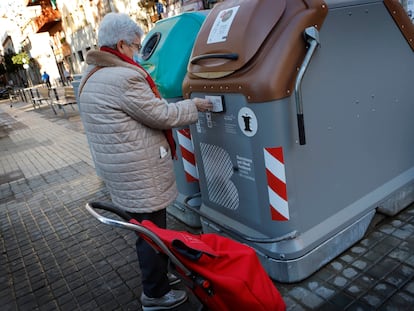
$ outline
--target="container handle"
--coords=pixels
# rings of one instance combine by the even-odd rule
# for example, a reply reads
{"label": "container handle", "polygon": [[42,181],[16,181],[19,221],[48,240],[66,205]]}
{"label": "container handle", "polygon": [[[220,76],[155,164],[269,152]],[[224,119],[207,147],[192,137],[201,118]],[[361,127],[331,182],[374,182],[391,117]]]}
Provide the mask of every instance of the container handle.
{"label": "container handle", "polygon": [[240,56],[236,53],[229,53],[225,54],[220,53],[216,54],[205,54],[194,57],[191,60],[191,64],[195,64],[201,60],[215,58],[227,59],[232,60],[237,60],[239,57]]}
{"label": "container handle", "polygon": [[317,29],[313,26],[305,29],[304,36],[308,44],[308,50],[306,54],[303,62],[300,68],[295,84],[295,95],[297,118],[298,127],[299,141],[300,145],[305,145],[306,143],[305,129],[304,124],[303,107],[301,87],[302,80],[306,70],[310,62],[311,58],[319,44],[319,33]]}

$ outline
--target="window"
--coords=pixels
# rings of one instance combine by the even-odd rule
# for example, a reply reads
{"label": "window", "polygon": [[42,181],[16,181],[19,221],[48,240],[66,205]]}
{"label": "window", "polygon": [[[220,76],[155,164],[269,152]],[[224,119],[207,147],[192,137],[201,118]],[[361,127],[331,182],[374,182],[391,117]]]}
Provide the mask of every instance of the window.
{"label": "window", "polygon": [[85,61],[84,60],[83,52],[81,50],[76,53],[78,53],[78,57],[81,62]]}

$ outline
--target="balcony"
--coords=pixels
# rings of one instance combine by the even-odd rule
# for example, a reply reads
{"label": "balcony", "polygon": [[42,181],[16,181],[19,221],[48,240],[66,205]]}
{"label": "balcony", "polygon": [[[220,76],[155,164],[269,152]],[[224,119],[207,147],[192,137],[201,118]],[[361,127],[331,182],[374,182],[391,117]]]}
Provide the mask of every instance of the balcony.
{"label": "balcony", "polygon": [[26,7],[29,6],[34,6],[39,5],[43,7],[44,6],[51,6],[53,2],[54,7],[55,5],[56,7],[56,0],[26,0],[25,3],[26,3]]}
{"label": "balcony", "polygon": [[32,20],[33,28],[36,33],[46,32],[53,27],[61,22],[61,15],[59,11],[53,7],[50,0],[26,0],[26,6],[39,6],[39,15]]}
{"label": "balcony", "polygon": [[143,8],[152,8],[155,4],[155,0],[139,0],[138,3],[139,6]]}
{"label": "balcony", "polygon": [[61,55],[61,57],[63,57],[70,56],[71,54],[71,50],[69,44],[65,43],[63,44],[62,44],[60,48],[57,49],[56,53],[57,55]]}

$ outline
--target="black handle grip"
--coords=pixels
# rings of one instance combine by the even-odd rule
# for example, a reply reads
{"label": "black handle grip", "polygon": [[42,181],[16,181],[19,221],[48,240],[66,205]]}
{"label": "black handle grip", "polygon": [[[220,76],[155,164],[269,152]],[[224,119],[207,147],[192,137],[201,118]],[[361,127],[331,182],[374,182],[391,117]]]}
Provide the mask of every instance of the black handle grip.
{"label": "black handle grip", "polygon": [[195,64],[201,60],[215,58],[227,59],[232,60],[237,60],[239,56],[237,53],[220,54],[220,53],[218,54],[205,54],[194,57],[191,60],[191,64]]}
{"label": "black handle grip", "polygon": [[306,143],[305,131],[304,124],[304,119],[303,114],[297,114],[298,129],[299,137],[299,141],[300,145],[305,145]]}

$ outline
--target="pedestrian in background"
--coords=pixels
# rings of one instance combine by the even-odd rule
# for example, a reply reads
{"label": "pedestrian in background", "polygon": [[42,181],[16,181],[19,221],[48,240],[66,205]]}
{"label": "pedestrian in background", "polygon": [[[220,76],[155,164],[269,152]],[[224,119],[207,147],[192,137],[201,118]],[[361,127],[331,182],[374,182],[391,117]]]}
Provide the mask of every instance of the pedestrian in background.
{"label": "pedestrian in background", "polygon": [[50,77],[45,70],[42,76],[42,77],[43,84],[44,82],[49,89],[51,88]]}
{"label": "pedestrian in background", "polygon": [[65,68],[64,67],[63,71],[65,79],[66,84],[69,85],[71,84],[69,83],[73,80],[72,79],[70,72]]}
{"label": "pedestrian in background", "polygon": [[[98,30],[98,39],[99,51],[90,51],[86,57],[87,67],[79,87],[80,95],[81,116],[91,149],[95,159],[95,165],[109,190],[113,203],[129,213],[137,220],[150,220],[162,228],[166,228],[166,207],[174,201],[178,193],[176,185],[172,159],[175,155],[175,145],[172,138],[171,128],[187,125],[197,121],[199,111],[203,112],[213,108],[209,100],[198,98],[171,103],[161,98],[153,80],[149,75],[134,59],[138,58],[143,31],[128,15],[119,13],[109,13],[103,19]],[[143,292],[141,296],[141,302],[144,310],[169,309],[184,303],[187,298],[186,291],[171,289],[170,283],[174,280],[167,277],[167,260],[163,255],[157,254],[149,244],[139,237],[136,246],[142,276]]]}

